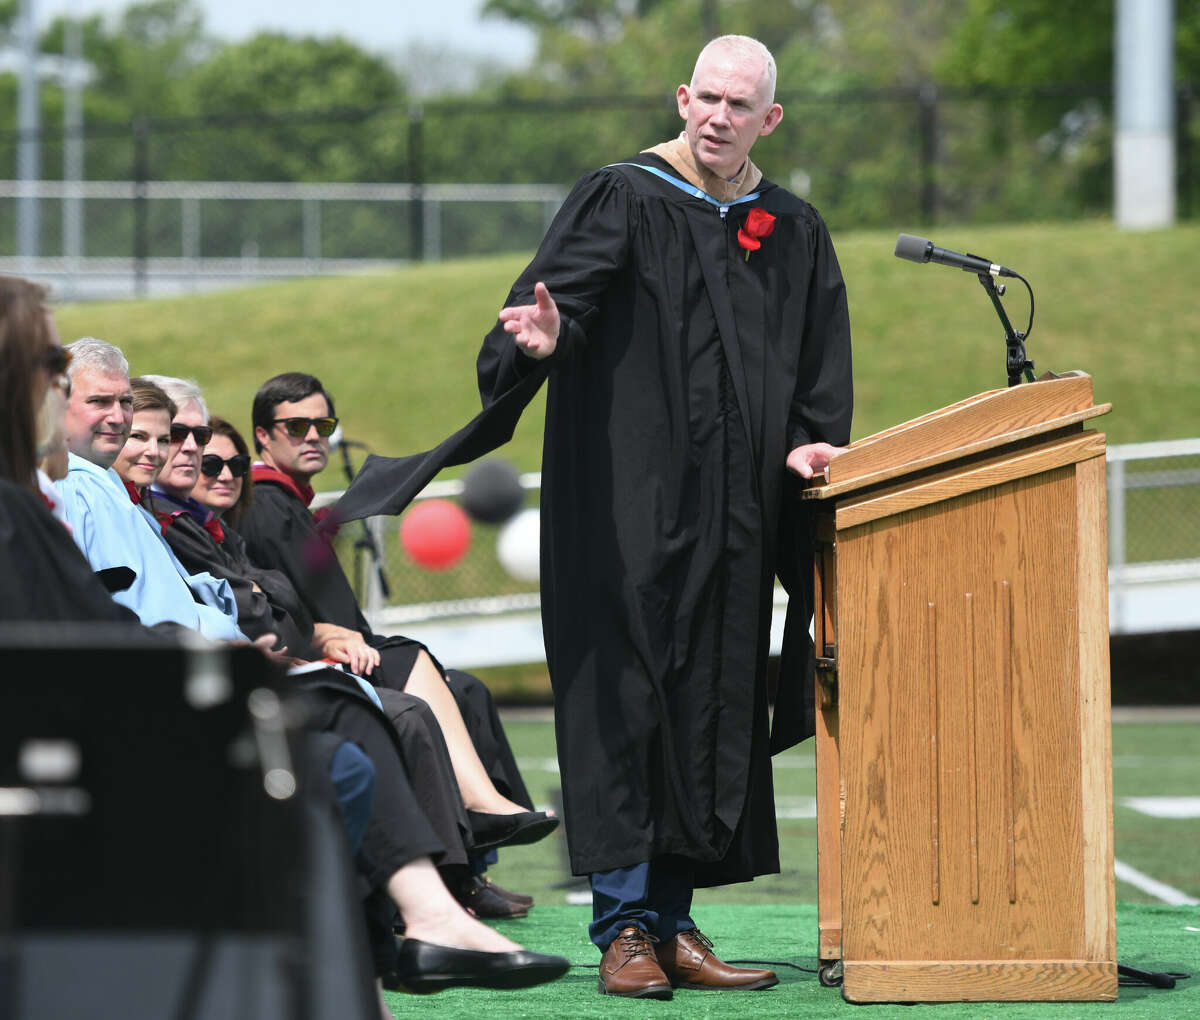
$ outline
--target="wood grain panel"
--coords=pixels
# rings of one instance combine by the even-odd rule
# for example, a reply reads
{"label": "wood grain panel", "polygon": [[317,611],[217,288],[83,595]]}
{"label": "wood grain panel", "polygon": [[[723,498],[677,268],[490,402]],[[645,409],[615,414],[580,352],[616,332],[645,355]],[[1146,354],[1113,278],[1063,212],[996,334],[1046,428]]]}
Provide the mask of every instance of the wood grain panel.
{"label": "wood grain panel", "polygon": [[[825,693],[819,680],[814,679],[816,714],[815,750],[817,779],[817,850],[819,959],[836,960],[842,958],[841,836],[843,801],[840,773],[839,722],[837,703],[825,703]],[[817,534],[824,539],[818,542],[814,562],[814,643],[818,653],[824,655],[828,647],[837,645],[836,594],[836,551],[832,515],[821,515],[817,522]]]}
{"label": "wood grain panel", "polygon": [[1004,802],[1004,822],[1003,835],[1006,845],[1005,864],[1007,881],[1006,886],[1009,903],[1017,903],[1015,848],[1013,718],[1013,662],[1012,629],[1013,612],[1011,583],[1005,579],[999,584],[1000,600],[998,608],[1001,636],[997,673],[1001,680],[1001,709],[1003,746],[1002,769],[999,781],[1003,784]]}
{"label": "wood grain panel", "polygon": [[976,644],[974,606],[974,595],[968,591],[965,596],[966,643],[967,659],[965,678],[967,684],[966,697],[966,706],[968,714],[967,750],[968,757],[966,784],[967,788],[971,878],[971,899],[973,904],[979,904],[978,810],[979,788],[979,775],[977,765],[977,704],[976,693],[977,683],[975,650]]}
{"label": "wood grain panel", "polygon": [[1082,869],[1085,894],[1085,952],[1089,959],[1116,960],[1111,727],[1107,565],[1107,538],[1105,460],[1102,456],[1076,465],[1077,507],[1080,540],[1078,561],[1081,766],[1083,813]]}
{"label": "wood grain panel", "polygon": [[1104,436],[1098,433],[1084,432],[1071,438],[1054,441],[1021,453],[985,462],[968,469],[950,469],[926,478],[922,482],[889,487],[858,499],[849,499],[839,505],[836,515],[838,529],[846,529],[877,519],[1021,478],[1080,460],[1091,458],[1104,451]]}
{"label": "wood grain panel", "polygon": [[892,479],[930,470],[940,465],[970,457],[975,457],[988,451],[1014,444],[1045,433],[1064,433],[1069,430],[1077,433],[1082,423],[1110,412],[1112,404],[1106,404],[1088,408],[1045,422],[1020,428],[1007,433],[966,444],[961,447],[920,456],[909,462],[886,462],[866,473],[853,475],[836,482],[821,482],[844,454],[838,454],[831,462],[824,475],[802,493],[803,499],[827,499],[865,488],[880,485]]}
{"label": "wood grain panel", "polygon": [[[840,912],[832,903],[829,865],[818,870],[822,957],[844,959],[846,997],[854,1001],[1113,999],[1116,995],[1103,459],[1104,437],[1062,420],[1104,412],[1090,406],[1090,378],[984,394],[857,444],[843,467],[859,473],[843,493],[822,503],[816,634],[837,662],[838,702],[817,718],[818,856],[840,851]],[[945,455],[946,463],[930,468],[928,458]],[[879,484],[882,471],[898,478]]]}
{"label": "wood grain panel", "polygon": [[1023,962],[1003,961],[979,961],[968,964],[956,961],[917,963],[906,961],[882,961],[870,963],[845,963],[843,992],[846,999],[858,1003],[874,1002],[1019,1001],[1114,1001],[1117,997],[1116,964],[1077,960],[1032,960]]}
{"label": "wood grain panel", "polygon": [[1051,423],[1075,414],[1094,411],[1091,376],[1081,374],[1028,385],[995,390],[857,442],[832,460],[827,471],[828,482],[833,484],[940,455],[962,456],[962,450],[988,440],[1009,442],[1015,434],[1032,434],[1055,427]]}
{"label": "wood grain panel", "polygon": [[[863,632],[851,637],[843,620],[840,638],[842,779],[847,802],[843,838],[843,949],[845,960],[914,958],[948,960],[966,953],[990,959],[1078,958],[1083,893],[1077,865],[1081,822],[1077,790],[1080,751],[1076,705],[1074,542],[1062,539],[1074,526],[1073,466],[977,491],[838,533],[838,575],[841,602],[862,607]],[[1054,580],[1031,585],[1021,580],[1022,564],[1037,560]],[[998,725],[976,726],[975,712]],[[977,771],[986,769],[987,781],[977,782]],[[918,871],[911,862],[930,862]]]}

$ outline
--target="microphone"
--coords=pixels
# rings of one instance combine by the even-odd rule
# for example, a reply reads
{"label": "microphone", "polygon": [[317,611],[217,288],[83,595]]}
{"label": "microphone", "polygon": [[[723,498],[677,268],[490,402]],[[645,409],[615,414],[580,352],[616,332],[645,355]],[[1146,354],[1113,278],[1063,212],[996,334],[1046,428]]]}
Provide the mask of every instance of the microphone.
{"label": "microphone", "polygon": [[935,246],[932,242],[926,239],[907,234],[900,234],[897,240],[894,253],[897,257],[920,263],[934,262],[953,267],[977,274],[986,273],[996,277],[1002,276],[1019,278],[1017,273],[1003,266],[997,265],[982,257],[969,254],[962,254]]}

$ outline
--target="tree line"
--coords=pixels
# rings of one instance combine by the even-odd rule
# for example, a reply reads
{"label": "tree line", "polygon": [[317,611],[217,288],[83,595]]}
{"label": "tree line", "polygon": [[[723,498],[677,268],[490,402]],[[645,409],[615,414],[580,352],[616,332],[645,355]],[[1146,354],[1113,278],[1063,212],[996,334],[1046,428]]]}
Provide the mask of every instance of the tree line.
{"label": "tree line", "polygon": [[[964,217],[1088,212],[1107,203],[1110,185],[1113,0],[487,0],[485,12],[532,28],[538,43],[528,67],[485,67],[472,86],[430,97],[419,66],[403,66],[341,38],[299,38],[271,32],[232,42],[213,39],[194,0],[151,0],[130,5],[118,18],[88,17],[79,25],[90,76],[84,92],[85,174],[92,179],[152,178],[205,180],[569,182],[583,172],[678,132],[672,88],[689,77],[696,51],[713,32],[739,32],[760,37],[776,54],[785,117],[779,133],[763,145],[763,162],[771,177],[813,196],[823,210],[850,226],[894,219],[897,205]],[[1175,0],[1177,81],[1200,80],[1200,0]],[[61,174],[63,85],[50,79],[42,85],[43,174],[51,179]],[[16,75],[0,74],[0,158],[15,167]],[[41,37],[43,54],[64,54],[67,22],[59,17]],[[0,0],[0,37],[11,45],[18,0]],[[1186,117],[1184,144],[1197,133],[1197,117]]]}

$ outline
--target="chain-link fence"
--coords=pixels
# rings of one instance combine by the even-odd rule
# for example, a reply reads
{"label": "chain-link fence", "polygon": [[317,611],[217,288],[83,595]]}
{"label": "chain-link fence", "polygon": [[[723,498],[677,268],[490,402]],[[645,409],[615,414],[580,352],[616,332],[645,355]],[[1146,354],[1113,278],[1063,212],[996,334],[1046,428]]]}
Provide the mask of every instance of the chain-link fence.
{"label": "chain-link fence", "polygon": [[[38,133],[43,182],[17,182],[18,150],[33,139],[9,132],[0,139],[0,216],[0,251],[25,255],[25,272],[129,271],[142,289],[154,276],[330,272],[367,263],[530,249],[541,236],[549,210],[580,174],[675,135],[681,126],[671,97],[608,96],[586,100],[436,101],[420,107],[310,112],[270,117],[259,114],[86,126],[68,138],[48,128]],[[780,91],[787,116],[755,152],[770,177],[815,202],[834,230],[943,222],[1054,219],[1107,214],[1113,202],[1111,85],[1010,89],[921,87],[819,94]],[[1191,84],[1177,88],[1178,213],[1183,219],[1196,215],[1200,170],[1194,155],[1200,120]],[[83,167],[81,179],[66,179],[67,166]]]}

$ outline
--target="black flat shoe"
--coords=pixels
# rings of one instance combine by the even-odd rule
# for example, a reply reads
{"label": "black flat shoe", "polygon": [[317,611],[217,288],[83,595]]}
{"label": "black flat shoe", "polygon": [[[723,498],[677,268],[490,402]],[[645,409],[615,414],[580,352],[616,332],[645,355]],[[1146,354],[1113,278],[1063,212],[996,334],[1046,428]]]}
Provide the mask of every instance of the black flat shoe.
{"label": "black flat shoe", "polygon": [[535,953],[524,949],[508,952],[487,952],[447,947],[408,938],[398,947],[396,971],[384,977],[384,986],[393,991],[406,991],[417,994],[428,994],[454,987],[478,987],[496,989],[518,989],[530,987],[557,979],[568,971],[571,963],[564,957]]}
{"label": "black flat shoe", "polygon": [[561,822],[559,818],[540,811],[530,811],[511,814],[493,814],[468,810],[467,815],[472,831],[475,851],[482,851],[506,846],[525,845],[536,842],[553,832]]}

